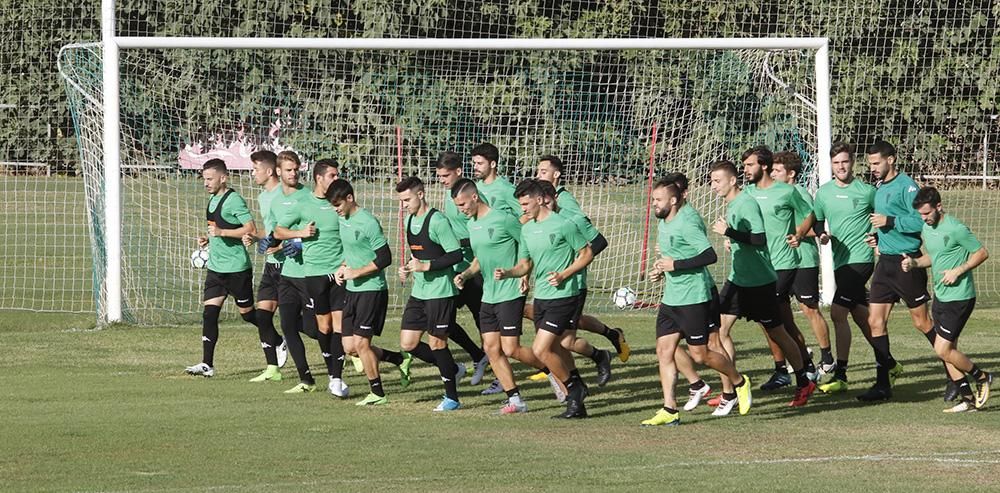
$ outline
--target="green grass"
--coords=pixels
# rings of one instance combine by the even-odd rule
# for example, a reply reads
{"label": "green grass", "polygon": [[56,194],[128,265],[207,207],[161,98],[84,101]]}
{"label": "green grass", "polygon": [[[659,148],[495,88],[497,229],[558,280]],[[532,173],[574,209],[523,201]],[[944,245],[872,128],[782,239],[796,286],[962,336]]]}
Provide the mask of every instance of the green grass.
{"label": "green grass", "polygon": [[[0,322],[6,357],[0,382],[5,419],[0,438],[0,491],[485,491],[884,491],[995,491],[1000,479],[1000,399],[985,411],[960,415],[942,414],[942,371],[926,343],[899,314],[890,323],[894,354],[907,367],[892,402],[875,406],[860,405],[852,396],[816,396],[805,409],[786,408],[792,392],[756,393],[751,414],[713,420],[706,406],[684,415],[681,427],[644,429],[637,424],[658,409],[660,398],[653,347],[653,313],[619,314],[606,321],[625,327],[636,353],[627,364],[615,363],[615,379],[603,390],[593,385],[588,404],[592,419],[563,423],[548,418],[562,409],[551,397],[547,385],[523,381],[529,372],[519,371],[531,413],[505,417],[494,416],[501,399],[461,385],[464,409],[443,416],[431,412],[442,391],[432,368],[417,363],[415,383],[406,392],[398,389],[396,372],[384,365],[390,406],[364,410],[321,393],[289,396],[280,392],[295,383],[293,368],[285,368],[285,383],[249,384],[261,365],[255,331],[244,325],[223,325],[215,379],[184,377],[182,369],[200,357],[199,328],[192,326],[171,328],[118,326],[96,331],[88,326],[93,317],[5,312]],[[962,346],[983,368],[1000,370],[1000,312],[980,310],[962,337]],[[759,385],[769,375],[770,363],[759,329],[742,323],[736,329],[740,366]],[[867,388],[874,374],[870,349],[856,338],[850,375],[855,389]],[[356,398],[364,395],[364,378],[349,369],[344,372]],[[397,348],[396,322],[391,320],[380,344]],[[315,344],[308,344],[315,374],[323,374]],[[594,381],[593,364],[580,360],[585,380]],[[718,379],[706,371],[702,373],[713,386]],[[596,345],[607,347],[607,342],[591,336]]]}

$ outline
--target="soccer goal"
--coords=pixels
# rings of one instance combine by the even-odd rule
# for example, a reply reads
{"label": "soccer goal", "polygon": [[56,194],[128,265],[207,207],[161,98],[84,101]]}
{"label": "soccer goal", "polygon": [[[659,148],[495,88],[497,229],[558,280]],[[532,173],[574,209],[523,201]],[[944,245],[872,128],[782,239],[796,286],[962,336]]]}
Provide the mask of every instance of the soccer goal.
{"label": "soccer goal", "polygon": [[[590,269],[591,308],[612,309],[611,294],[624,285],[633,288],[642,300],[657,301],[661,287],[642,278],[654,253],[655,219],[649,212],[649,187],[653,178],[667,171],[684,171],[692,180],[690,199],[707,220],[719,216],[723,204],[707,188],[707,167],[717,159],[737,160],[743,149],[759,144],[797,152],[805,162],[804,184],[814,188],[829,178],[830,104],[826,38],[674,39],[556,39],[185,38],[115,36],[113,2],[104,1],[102,43],[67,45],[58,56],[77,130],[89,214],[99,320],[150,323],[190,323],[198,319],[203,271],[191,267],[189,255],[204,227],[205,195],[199,175],[200,165],[209,157],[222,157],[234,171],[230,182],[255,209],[257,190],[248,172],[250,151],[295,149],[306,163],[333,156],[342,164],[342,175],[355,185],[359,203],[379,216],[396,257],[401,253],[400,209],[392,185],[402,175],[419,175],[430,184],[432,205],[440,208],[446,194],[434,181],[434,162],[440,151],[453,150],[463,154],[482,141],[499,147],[501,175],[515,182],[533,174],[540,155],[556,154],[568,165],[563,181],[611,244]],[[402,307],[407,288],[396,283],[390,288],[391,305]],[[723,260],[713,272],[720,281],[727,267]]]}

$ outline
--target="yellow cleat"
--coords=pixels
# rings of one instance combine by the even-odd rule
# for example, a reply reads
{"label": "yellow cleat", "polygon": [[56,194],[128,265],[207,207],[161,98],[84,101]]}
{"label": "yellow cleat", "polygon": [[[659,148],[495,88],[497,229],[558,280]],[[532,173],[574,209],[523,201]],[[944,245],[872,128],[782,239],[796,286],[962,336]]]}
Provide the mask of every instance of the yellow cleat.
{"label": "yellow cleat", "polygon": [[746,374],[742,374],[744,382],[741,386],[735,388],[737,396],[740,415],[744,415],[748,413],[752,405],[751,383],[749,378]]}
{"label": "yellow cleat", "polygon": [[896,379],[904,374],[904,369],[902,365],[897,361],[895,366],[891,369],[890,369],[888,374],[889,378],[890,388],[894,387]]}
{"label": "yellow cleat", "polygon": [[664,409],[660,408],[652,418],[642,421],[640,425],[644,427],[655,426],[676,426],[680,424],[680,418],[679,413],[670,413]]}
{"label": "yellow cleat", "polygon": [[255,383],[269,381],[282,381],[282,375],[280,371],[278,366],[274,365],[269,365],[262,373],[248,381]]}
{"label": "yellow cleat", "polygon": [[615,349],[621,362],[627,362],[630,356],[630,347],[625,338],[623,330],[619,328],[609,329],[617,334],[617,340],[612,342]]}
{"label": "yellow cleat", "polygon": [[821,392],[828,394],[832,394],[837,393],[846,392],[849,388],[848,382],[838,379],[834,379],[829,382],[821,385],[818,387]]}
{"label": "yellow cleat", "polygon": [[288,394],[307,393],[316,392],[316,385],[312,384],[300,383],[294,387],[288,390],[284,391],[284,393]]}
{"label": "yellow cleat", "polygon": [[544,381],[548,380],[548,376],[546,373],[542,372],[537,372],[539,373],[534,374],[529,377],[529,380],[537,382]]}

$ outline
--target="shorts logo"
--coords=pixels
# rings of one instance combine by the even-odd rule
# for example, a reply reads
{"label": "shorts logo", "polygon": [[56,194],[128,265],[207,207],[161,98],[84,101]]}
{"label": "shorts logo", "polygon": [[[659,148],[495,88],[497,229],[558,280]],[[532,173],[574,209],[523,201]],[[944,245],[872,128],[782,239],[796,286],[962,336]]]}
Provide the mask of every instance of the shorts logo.
{"label": "shorts logo", "polygon": [[439,324],[434,326],[436,327],[434,328],[441,329],[446,329],[451,325],[447,324]]}
{"label": "shorts logo", "polygon": [[557,324],[547,321],[544,322],[544,323],[549,326],[555,328],[559,327],[558,326]]}
{"label": "shorts logo", "polygon": [[490,239],[493,239],[495,228],[488,228],[488,235]]}
{"label": "shorts logo", "polygon": [[507,330],[515,330],[516,328],[516,326],[502,326],[502,329]]}
{"label": "shorts logo", "polygon": [[556,238],[556,234],[552,233],[549,235],[550,244],[553,245],[554,245]]}
{"label": "shorts logo", "polygon": [[762,324],[767,324],[772,322],[774,320],[770,319],[766,319],[758,321]]}
{"label": "shorts logo", "polygon": [[313,298],[309,298],[309,300],[305,307],[309,309],[315,308],[314,307],[314,300]]}
{"label": "shorts logo", "polygon": [[927,297],[927,295],[922,295],[918,297],[913,301],[921,301]]}
{"label": "shorts logo", "polygon": [[237,299],[236,302],[239,303],[245,303],[249,301],[249,297],[248,299]]}
{"label": "shorts logo", "polygon": [[366,330],[371,330],[372,328],[371,326],[361,325],[359,325],[359,329]]}
{"label": "shorts logo", "polygon": [[804,299],[811,299],[814,297],[811,295],[800,295],[799,298]]}
{"label": "shorts logo", "polygon": [[940,330],[946,333],[951,334],[952,332],[940,325],[937,326],[941,329]]}
{"label": "shorts logo", "polygon": [[704,338],[704,336],[703,335],[700,335],[696,336],[691,336],[691,339],[694,340],[698,340]]}

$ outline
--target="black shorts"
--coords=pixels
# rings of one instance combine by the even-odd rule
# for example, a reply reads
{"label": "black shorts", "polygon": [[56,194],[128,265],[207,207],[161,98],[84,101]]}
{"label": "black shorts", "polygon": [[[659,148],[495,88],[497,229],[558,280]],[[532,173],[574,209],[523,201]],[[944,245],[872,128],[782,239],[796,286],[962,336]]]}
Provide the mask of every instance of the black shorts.
{"label": "black shorts", "polygon": [[765,329],[772,329],[782,324],[778,311],[778,301],[775,296],[776,290],[776,283],[769,283],[761,286],[751,287],[741,287],[726,280],[720,294],[720,313],[732,315],[761,323]]}
{"label": "black shorts", "polygon": [[347,291],[343,313],[342,332],[344,336],[356,335],[368,338],[381,335],[385,322],[388,303],[388,291],[371,291],[355,292]]}
{"label": "black shorts", "polygon": [[333,312],[342,311],[344,306],[345,288],[335,282],[333,273],[319,276],[309,276],[304,279],[305,288],[307,300],[307,304],[311,305],[316,315],[325,315]]}
{"label": "black shorts", "polygon": [[[875,266],[871,284],[870,297],[870,303],[876,303],[893,304],[901,300],[905,303],[908,308],[916,308],[928,302],[930,298],[927,288],[927,270],[922,268],[911,269],[910,272],[903,272],[901,267],[902,255],[881,255]],[[909,255],[913,259],[921,256],[922,252],[916,252]]]}
{"label": "black shorts", "polygon": [[279,305],[296,305],[302,308],[304,313],[307,309],[310,314],[314,314],[312,303],[309,303],[309,298],[307,292],[305,278],[293,278],[282,275],[279,281],[278,288],[278,301]]}
{"label": "black shorts", "polygon": [[778,301],[782,303],[790,303],[789,297],[793,294],[793,288],[797,272],[797,269],[784,269],[782,270],[776,270],[777,279],[775,283],[775,290]]}
{"label": "black shorts", "polygon": [[713,288],[711,299],[702,303],[680,306],[660,305],[656,321],[656,337],[658,338],[678,333],[683,335],[689,346],[707,345],[710,333],[718,331],[720,326],[719,293]]}
{"label": "black shorts", "polygon": [[940,337],[952,342],[956,341],[964,328],[974,309],[976,302],[976,297],[968,300],[954,301],[943,301],[935,300],[932,306],[932,314],[935,333]]}
{"label": "black shorts", "polygon": [[258,288],[257,297],[259,301],[277,301],[279,292],[278,287],[280,282],[282,265],[281,263],[265,263],[264,270]]}
{"label": "black shorts", "polygon": [[548,300],[535,299],[533,303],[534,315],[534,323],[537,329],[560,335],[567,330],[571,330],[574,326],[574,322],[573,318],[577,308],[577,296]]}
{"label": "black shorts", "polygon": [[471,278],[465,280],[463,286],[456,298],[456,309],[466,306],[474,315],[478,316],[482,302],[483,290],[483,279],[481,274],[478,273]]}
{"label": "black shorts", "polygon": [[203,295],[203,301],[219,297],[232,296],[237,306],[242,308],[252,307],[254,305],[252,275],[252,269],[248,269],[243,271],[232,273],[219,273],[208,269],[204,284]]}
{"label": "black shorts", "polygon": [[424,331],[436,337],[448,336],[450,328],[455,324],[456,310],[456,300],[452,297],[428,300],[423,300],[410,296],[404,309],[400,327],[404,330],[417,330]]}
{"label": "black shorts", "polygon": [[480,328],[481,333],[496,332],[500,332],[500,336],[520,336],[522,332],[523,314],[525,302],[525,297],[521,297],[516,299],[497,303],[481,303],[480,320],[481,323]]}
{"label": "black shorts", "polygon": [[577,307],[574,313],[573,318],[573,329],[576,330],[579,324],[582,317],[585,304],[587,297],[587,289],[581,289],[577,298]]}
{"label": "black shorts", "polygon": [[819,293],[819,267],[797,268],[795,278],[792,288],[792,291],[799,304],[815,309],[819,307],[820,294]]}
{"label": "black shorts", "polygon": [[869,295],[866,285],[872,275],[874,267],[872,263],[845,264],[834,271],[836,286],[833,303],[851,309],[859,305],[868,306],[869,300]]}

